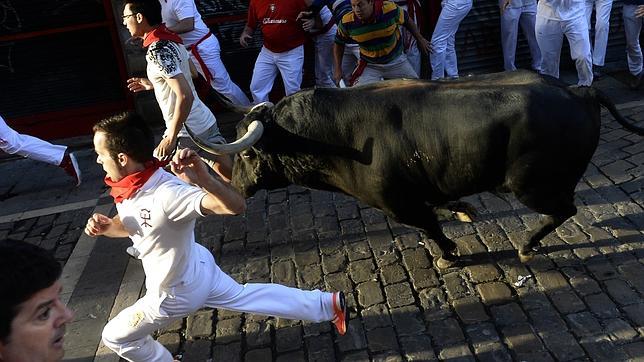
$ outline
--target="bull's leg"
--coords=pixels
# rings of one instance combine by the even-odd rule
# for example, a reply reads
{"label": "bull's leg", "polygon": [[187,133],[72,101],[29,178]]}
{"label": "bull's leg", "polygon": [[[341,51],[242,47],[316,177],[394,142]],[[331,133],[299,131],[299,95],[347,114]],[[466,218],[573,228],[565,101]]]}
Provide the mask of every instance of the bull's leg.
{"label": "bull's leg", "polygon": [[407,205],[401,209],[391,213],[398,222],[423,229],[429,238],[433,239],[437,244],[440,249],[442,254],[437,263],[438,268],[446,268],[452,265],[457,259],[457,245],[444,234],[440,226],[437,216],[431,207],[424,205],[418,205],[414,207]]}
{"label": "bull's leg", "polygon": [[541,240],[547,235],[554,230],[568,219],[576,214],[577,209],[573,202],[573,198],[570,194],[565,197],[547,197],[519,198],[526,206],[538,212],[544,213],[545,218],[541,222],[539,227],[531,234],[526,245],[519,250],[519,257],[522,262],[526,262],[533,258]]}

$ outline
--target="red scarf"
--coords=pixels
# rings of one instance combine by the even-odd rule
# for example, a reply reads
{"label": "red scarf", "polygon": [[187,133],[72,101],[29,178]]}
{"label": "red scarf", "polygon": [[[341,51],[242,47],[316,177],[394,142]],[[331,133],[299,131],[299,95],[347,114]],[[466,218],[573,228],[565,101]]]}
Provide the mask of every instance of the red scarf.
{"label": "red scarf", "polygon": [[176,43],[183,44],[182,40],[179,36],[168,29],[164,24],[161,24],[155,28],[150,32],[146,34],[143,40],[143,47],[147,47],[156,42],[162,40],[168,40]]}
{"label": "red scarf", "polygon": [[160,161],[155,159],[145,163],[145,169],[143,170],[129,175],[116,182],[112,181],[107,175],[104,180],[107,185],[111,187],[110,195],[114,198],[115,203],[120,203],[124,200],[128,199],[136,193],[148,180],[157,169],[161,167],[165,167],[170,161]]}

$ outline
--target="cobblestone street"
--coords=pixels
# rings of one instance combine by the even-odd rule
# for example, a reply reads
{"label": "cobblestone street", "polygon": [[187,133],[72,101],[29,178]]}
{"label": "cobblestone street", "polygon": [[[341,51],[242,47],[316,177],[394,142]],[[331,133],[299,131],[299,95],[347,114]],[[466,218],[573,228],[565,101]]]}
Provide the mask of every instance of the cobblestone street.
{"label": "cobblestone street", "polygon": [[[519,262],[516,249],[525,243],[525,235],[538,224],[540,218],[510,195],[479,194],[465,199],[476,207],[479,214],[472,224],[449,219],[442,224],[446,235],[456,241],[462,259],[457,266],[442,270],[435,266],[436,244],[413,229],[397,223],[349,196],[292,186],[271,192],[261,191],[247,201],[247,212],[237,217],[206,217],[197,223],[197,239],[212,251],[221,268],[239,282],[275,282],[302,288],[346,291],[350,308],[350,323],[346,336],[338,336],[330,322],[314,323],[204,309],[157,332],[155,336],[172,352],[183,355],[183,361],[455,361],[644,361],[644,251],[644,144],[641,137],[626,131],[604,110],[600,144],[582,181],[577,186],[576,203],[579,213],[543,240],[539,255],[525,265]],[[19,192],[6,181],[0,184],[4,196],[0,234],[55,247],[57,257],[66,264],[63,276],[68,302],[77,315],[66,331],[67,361],[118,361],[118,357],[99,343],[100,333],[107,320],[145,293],[140,262],[126,256],[127,239],[90,238],[80,234],[86,218],[93,212],[114,213],[111,198],[104,197],[101,170],[96,168],[91,150],[82,150],[81,167],[90,170],[85,189],[65,193],[66,199],[41,205],[43,211],[32,216],[18,204],[37,199],[35,190]],[[644,104],[640,94],[624,90],[625,86],[610,76],[599,84],[609,93],[623,115],[642,126],[644,122]],[[0,172],[10,172],[10,166],[13,161],[0,163]],[[17,171],[11,178],[24,179]]]}

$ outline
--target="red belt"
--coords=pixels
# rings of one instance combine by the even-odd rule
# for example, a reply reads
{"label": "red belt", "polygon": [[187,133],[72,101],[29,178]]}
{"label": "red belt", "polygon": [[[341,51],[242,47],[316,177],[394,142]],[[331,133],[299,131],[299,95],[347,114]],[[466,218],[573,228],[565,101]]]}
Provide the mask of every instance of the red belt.
{"label": "red belt", "polygon": [[362,74],[367,65],[367,62],[362,59],[360,59],[356,67],[353,71],[349,79],[349,86],[353,86]]}
{"label": "red belt", "polygon": [[208,38],[213,35],[210,31],[200,39],[195,43],[189,46],[188,49],[193,55],[196,59],[201,67],[207,82],[209,85],[213,77],[208,68],[199,53],[197,46],[201,43]]}

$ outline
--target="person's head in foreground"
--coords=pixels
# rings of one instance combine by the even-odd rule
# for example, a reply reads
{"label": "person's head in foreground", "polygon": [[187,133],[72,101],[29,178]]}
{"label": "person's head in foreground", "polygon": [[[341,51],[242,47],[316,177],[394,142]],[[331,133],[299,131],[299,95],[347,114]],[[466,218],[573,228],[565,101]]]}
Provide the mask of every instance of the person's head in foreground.
{"label": "person's head in foreground", "polygon": [[66,324],[72,320],[74,314],[59,300],[62,286],[59,280],[62,272],[61,264],[49,253],[43,249],[25,242],[5,239],[0,242],[0,362],[39,362],[60,361],[64,355],[63,344]]}

